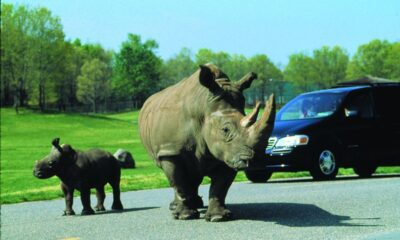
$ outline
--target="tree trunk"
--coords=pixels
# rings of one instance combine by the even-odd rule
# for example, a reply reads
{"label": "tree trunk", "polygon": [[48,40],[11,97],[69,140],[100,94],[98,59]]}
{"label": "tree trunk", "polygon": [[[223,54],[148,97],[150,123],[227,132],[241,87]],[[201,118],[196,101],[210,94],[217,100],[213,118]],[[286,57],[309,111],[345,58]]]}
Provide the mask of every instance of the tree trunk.
{"label": "tree trunk", "polygon": [[265,81],[262,81],[260,89],[260,97],[259,95],[260,99],[259,97],[260,102],[264,103],[265,95]]}
{"label": "tree trunk", "polygon": [[40,79],[39,84],[39,103],[40,111],[43,112],[44,112],[45,108],[45,91],[44,80],[42,79]]}
{"label": "tree trunk", "polygon": [[3,93],[1,101],[1,106],[10,106],[12,104],[11,97],[10,88],[10,84],[8,80],[4,82],[2,82],[3,87],[2,92],[3,90]]}

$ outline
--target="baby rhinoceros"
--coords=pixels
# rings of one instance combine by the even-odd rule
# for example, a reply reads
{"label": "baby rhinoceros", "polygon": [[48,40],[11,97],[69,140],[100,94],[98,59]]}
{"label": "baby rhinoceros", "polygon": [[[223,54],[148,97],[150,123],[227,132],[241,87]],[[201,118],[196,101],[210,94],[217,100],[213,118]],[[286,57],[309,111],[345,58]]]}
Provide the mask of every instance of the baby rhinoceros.
{"label": "baby rhinoceros", "polygon": [[65,196],[66,208],[63,215],[73,215],[75,214],[72,208],[73,202],[73,194],[75,189],[80,190],[83,209],[81,215],[87,215],[94,214],[94,210],[90,207],[90,189],[95,187],[97,199],[96,211],[106,211],[103,204],[105,197],[104,187],[107,182],[112,186],[113,192],[113,200],[112,209],[117,210],[122,210],[123,208],[120,198],[120,190],[119,186],[121,169],[119,164],[112,154],[99,149],[94,149],[86,151],[75,150],[68,144],[59,145],[59,137],[52,141],[53,146],[49,154],[41,160],[36,162],[33,173],[35,177],[42,179],[46,179],[56,175],[61,181],[61,188]]}

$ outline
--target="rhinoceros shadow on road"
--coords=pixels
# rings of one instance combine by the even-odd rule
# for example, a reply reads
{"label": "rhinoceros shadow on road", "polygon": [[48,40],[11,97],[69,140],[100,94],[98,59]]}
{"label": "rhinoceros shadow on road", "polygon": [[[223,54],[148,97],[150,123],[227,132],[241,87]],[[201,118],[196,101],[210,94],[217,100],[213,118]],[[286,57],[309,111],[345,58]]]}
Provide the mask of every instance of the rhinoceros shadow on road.
{"label": "rhinoceros shadow on road", "polygon": [[358,223],[350,223],[346,221],[356,220],[348,216],[334,215],[323,209],[311,204],[287,203],[251,203],[247,204],[231,204],[227,206],[234,214],[234,219],[241,220],[239,219],[273,222],[282,225],[294,227],[303,227],[326,226],[366,226],[370,227],[380,225],[371,225],[366,221],[372,221],[376,222],[380,218],[367,218],[363,219],[357,218]]}
{"label": "rhinoceros shadow on road", "polygon": [[143,207],[141,208],[128,208],[121,210],[108,210],[100,212],[96,212],[95,215],[112,214],[124,213],[128,212],[137,211],[149,210],[159,208],[161,207]]}

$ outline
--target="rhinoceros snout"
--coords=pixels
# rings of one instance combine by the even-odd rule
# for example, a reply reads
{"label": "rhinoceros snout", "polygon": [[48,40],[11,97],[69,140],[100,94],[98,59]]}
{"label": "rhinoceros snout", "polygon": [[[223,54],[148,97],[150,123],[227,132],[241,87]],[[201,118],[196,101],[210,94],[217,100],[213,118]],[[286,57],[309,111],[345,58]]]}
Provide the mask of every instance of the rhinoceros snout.
{"label": "rhinoceros snout", "polygon": [[234,168],[237,170],[242,170],[247,168],[249,164],[249,162],[245,160],[240,160],[234,163]]}
{"label": "rhinoceros snout", "polygon": [[33,171],[33,175],[37,178],[42,179],[46,179],[52,177],[54,174],[44,171],[34,169],[36,170]]}
{"label": "rhinoceros snout", "polygon": [[41,171],[36,165],[33,170],[33,175],[38,178],[40,179],[44,178],[44,174],[43,171]]}
{"label": "rhinoceros snout", "polygon": [[33,175],[38,178],[40,179],[44,177],[44,174],[42,172],[35,169],[33,171]]}
{"label": "rhinoceros snout", "polygon": [[38,178],[40,179],[44,179],[52,177],[54,175],[49,168],[43,161],[38,161],[40,162],[36,162],[36,163],[33,170],[33,175]]}
{"label": "rhinoceros snout", "polygon": [[235,158],[234,158],[232,162],[231,161],[232,168],[234,168],[236,170],[242,170],[246,168],[248,168],[249,164],[249,159],[247,157],[243,157],[239,156]]}

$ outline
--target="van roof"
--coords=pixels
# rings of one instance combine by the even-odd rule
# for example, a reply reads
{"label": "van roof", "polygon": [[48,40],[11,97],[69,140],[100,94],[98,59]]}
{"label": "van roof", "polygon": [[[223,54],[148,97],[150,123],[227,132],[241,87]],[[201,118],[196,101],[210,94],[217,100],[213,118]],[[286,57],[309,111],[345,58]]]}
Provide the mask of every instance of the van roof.
{"label": "van roof", "polygon": [[399,86],[400,84],[400,82],[393,81],[388,79],[380,78],[368,75],[367,75],[360,78],[345,82],[341,82],[339,83],[335,86],[333,87],[340,87],[353,86],[366,85],[374,87],[381,86],[386,86],[395,85]]}
{"label": "van roof", "polygon": [[303,94],[324,93],[337,93],[350,92],[359,89],[367,88],[372,87],[393,86],[395,86],[400,87],[400,82],[398,82],[382,78],[375,77],[368,75],[367,74],[366,76],[353,80],[345,82],[341,82],[334,86],[328,89],[318,90],[310,92],[305,93]]}
{"label": "van roof", "polygon": [[327,89],[319,90],[314,91],[305,93],[304,94],[324,93],[339,93],[350,92],[359,89],[368,88],[371,86],[365,85],[359,85],[361,86],[356,86],[340,87],[336,87]]}

